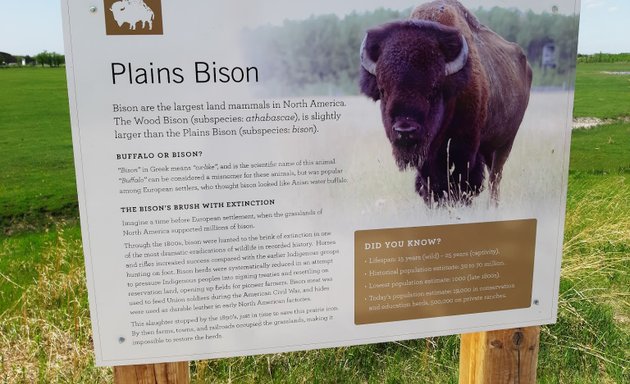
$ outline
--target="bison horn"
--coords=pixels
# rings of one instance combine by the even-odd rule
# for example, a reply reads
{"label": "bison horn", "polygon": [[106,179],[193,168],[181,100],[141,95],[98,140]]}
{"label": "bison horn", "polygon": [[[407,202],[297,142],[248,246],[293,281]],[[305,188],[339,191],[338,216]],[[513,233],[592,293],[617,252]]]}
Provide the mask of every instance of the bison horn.
{"label": "bison horn", "polygon": [[363,40],[360,49],[361,66],[369,73],[373,75],[376,75],[376,62],[375,62],[371,59],[370,58],[368,53],[366,50],[366,42],[368,37],[367,33]]}
{"label": "bison horn", "polygon": [[469,52],[467,43],[465,38],[462,35],[462,47],[459,54],[453,61],[449,62],[445,65],[445,72],[446,76],[448,76],[458,72],[464,67],[467,61]]}

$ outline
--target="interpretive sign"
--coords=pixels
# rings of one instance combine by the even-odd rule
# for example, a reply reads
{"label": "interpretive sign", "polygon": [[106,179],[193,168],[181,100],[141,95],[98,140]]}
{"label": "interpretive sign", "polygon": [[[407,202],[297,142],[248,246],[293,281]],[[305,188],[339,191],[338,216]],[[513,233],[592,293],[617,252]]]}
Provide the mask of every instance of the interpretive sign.
{"label": "interpretive sign", "polygon": [[[577,29],[577,1],[463,0],[421,1],[258,1],[62,0],[72,127],[86,267],[97,365],[126,365],[312,349],[543,324],[555,322],[561,256]],[[549,43],[555,46],[554,67],[544,66]]]}

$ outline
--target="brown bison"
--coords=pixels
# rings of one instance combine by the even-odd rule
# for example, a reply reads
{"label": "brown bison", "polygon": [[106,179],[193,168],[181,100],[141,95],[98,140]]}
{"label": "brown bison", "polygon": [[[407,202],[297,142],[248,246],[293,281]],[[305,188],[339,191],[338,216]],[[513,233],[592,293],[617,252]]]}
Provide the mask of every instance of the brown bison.
{"label": "brown bison", "polygon": [[499,185],[503,169],[528,103],[531,80],[531,70],[520,47],[508,42],[480,23],[468,10],[455,0],[439,0],[419,6],[413,11],[410,20],[393,22],[368,30],[361,47],[360,87],[362,92],[374,100],[379,100],[385,132],[393,147],[393,154],[401,170],[411,167],[417,168],[416,189],[428,204],[469,203],[483,188],[486,166],[489,173],[489,188],[494,202],[498,201]]}

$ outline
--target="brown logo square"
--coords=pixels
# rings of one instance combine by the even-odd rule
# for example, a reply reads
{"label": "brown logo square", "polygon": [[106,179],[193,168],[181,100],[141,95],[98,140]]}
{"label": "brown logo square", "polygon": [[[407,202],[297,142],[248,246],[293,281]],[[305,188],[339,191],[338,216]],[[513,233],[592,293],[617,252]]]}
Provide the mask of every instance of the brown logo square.
{"label": "brown logo square", "polygon": [[105,19],[106,31],[106,35],[163,35],[163,22],[162,15],[161,0],[104,0]]}

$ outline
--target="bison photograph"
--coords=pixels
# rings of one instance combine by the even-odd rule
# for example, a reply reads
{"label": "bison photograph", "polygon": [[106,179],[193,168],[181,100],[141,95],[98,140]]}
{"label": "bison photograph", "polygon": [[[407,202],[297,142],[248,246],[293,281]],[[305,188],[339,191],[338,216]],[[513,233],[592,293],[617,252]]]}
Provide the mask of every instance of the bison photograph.
{"label": "bison photograph", "polygon": [[502,171],[508,157],[529,101],[532,73],[524,53],[518,45],[508,42],[479,22],[475,16],[456,0],[441,0],[417,6],[408,20],[390,22],[367,31],[360,48],[360,91],[375,101],[380,101],[381,116],[386,135],[391,144],[395,161],[401,170],[416,168],[416,191],[429,206],[468,205],[483,190],[487,172],[487,183],[492,201],[498,203]]}

